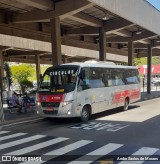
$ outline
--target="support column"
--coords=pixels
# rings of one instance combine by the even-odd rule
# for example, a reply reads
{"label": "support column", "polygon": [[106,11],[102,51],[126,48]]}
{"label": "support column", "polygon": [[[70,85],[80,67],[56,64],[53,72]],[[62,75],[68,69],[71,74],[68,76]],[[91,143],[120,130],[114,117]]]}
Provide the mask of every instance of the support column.
{"label": "support column", "polygon": [[3,84],[4,70],[4,65],[3,56],[3,52],[4,51],[0,50],[0,89],[3,90]]}
{"label": "support column", "polygon": [[51,26],[51,37],[52,53],[52,62],[53,66],[57,65],[62,63],[62,59],[61,48],[61,31],[60,24],[60,20],[58,17],[50,20]]}
{"label": "support column", "polygon": [[40,76],[41,72],[40,67],[40,55],[35,55],[36,66],[36,70],[37,84],[38,87],[38,83],[40,82]]}
{"label": "support column", "polygon": [[4,66],[3,68],[4,64],[3,57],[3,53],[1,49],[0,51],[0,121],[5,121],[4,117],[3,106],[3,100],[2,96],[3,90],[3,84],[4,70]]}
{"label": "support column", "polygon": [[152,71],[152,47],[150,46],[148,46],[148,52],[147,65],[147,69],[148,67],[147,72],[147,93],[150,94],[151,92],[151,85]]}
{"label": "support column", "polygon": [[99,30],[99,61],[106,61],[106,35],[103,27],[100,27]]}
{"label": "support column", "polygon": [[67,63],[68,61],[67,62],[67,57],[63,55],[62,58],[63,64]]}
{"label": "support column", "polygon": [[133,42],[128,42],[128,66],[133,66],[133,61],[134,57],[133,56],[134,46]]}

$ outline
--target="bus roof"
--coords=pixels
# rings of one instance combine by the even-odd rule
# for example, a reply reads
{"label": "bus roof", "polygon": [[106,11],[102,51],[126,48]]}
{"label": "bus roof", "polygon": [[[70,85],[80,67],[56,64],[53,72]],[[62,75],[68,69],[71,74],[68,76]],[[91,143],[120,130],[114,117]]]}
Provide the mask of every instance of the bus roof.
{"label": "bus roof", "polygon": [[88,61],[84,62],[75,62],[71,63],[61,64],[61,66],[70,66],[68,65],[72,66],[76,65],[74,66],[87,67],[94,67],[109,68],[120,68],[135,69],[139,69],[135,66],[131,66],[117,65],[116,64],[112,62],[98,61]]}

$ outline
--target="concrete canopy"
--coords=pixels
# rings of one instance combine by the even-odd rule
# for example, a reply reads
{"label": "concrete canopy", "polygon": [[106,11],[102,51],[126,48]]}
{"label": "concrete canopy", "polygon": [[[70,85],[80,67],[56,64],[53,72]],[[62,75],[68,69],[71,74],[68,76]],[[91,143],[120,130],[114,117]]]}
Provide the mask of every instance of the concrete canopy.
{"label": "concrete canopy", "polygon": [[[144,0],[88,0],[32,0],[0,0],[0,45],[5,53],[3,58],[7,61],[18,61],[35,63],[35,55],[40,54],[40,57],[43,58],[42,63],[51,63],[52,58],[51,55],[51,29],[50,20],[56,18],[60,18],[61,32],[61,44],[62,54],[64,58],[68,58],[68,61],[76,61],[90,59],[98,59],[99,41],[99,36],[98,28],[103,27],[106,34],[106,44],[107,60],[118,61],[127,61],[128,51],[128,42],[134,42],[134,57],[148,56],[145,50],[152,42],[152,47],[157,48],[157,51],[153,55],[159,55],[159,50],[160,46],[159,29],[158,18],[160,14],[157,10],[150,5]],[[144,21],[147,15],[148,21]],[[79,53],[80,49],[84,53]]]}

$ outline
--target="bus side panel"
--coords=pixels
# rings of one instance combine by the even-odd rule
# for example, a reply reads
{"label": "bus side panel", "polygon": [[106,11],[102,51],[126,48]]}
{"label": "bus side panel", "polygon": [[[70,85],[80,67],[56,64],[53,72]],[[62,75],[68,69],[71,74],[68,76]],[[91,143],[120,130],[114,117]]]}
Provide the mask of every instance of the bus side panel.
{"label": "bus side panel", "polygon": [[90,89],[86,89],[88,90],[83,90],[77,91],[77,95],[75,108],[77,115],[77,116],[81,116],[81,114],[82,110],[85,105],[91,105],[92,110],[93,109],[91,99],[91,94],[92,94]]}

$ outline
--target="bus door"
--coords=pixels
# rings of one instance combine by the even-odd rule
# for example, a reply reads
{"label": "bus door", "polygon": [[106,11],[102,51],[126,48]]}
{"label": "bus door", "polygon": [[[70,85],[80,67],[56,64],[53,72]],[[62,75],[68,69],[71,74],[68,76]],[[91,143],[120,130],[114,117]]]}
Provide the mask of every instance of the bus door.
{"label": "bus door", "polygon": [[[91,68],[83,68],[84,74],[86,75],[82,75],[85,77],[81,77],[79,80],[79,83],[77,93],[77,104],[83,104],[81,105],[90,104],[92,108],[92,113],[97,113],[101,111],[100,106],[101,108],[100,104],[103,97],[104,97],[100,89],[99,90],[99,85],[101,85],[100,80],[96,78],[95,71],[91,70]],[[92,73],[94,73],[94,77],[93,78]]]}

